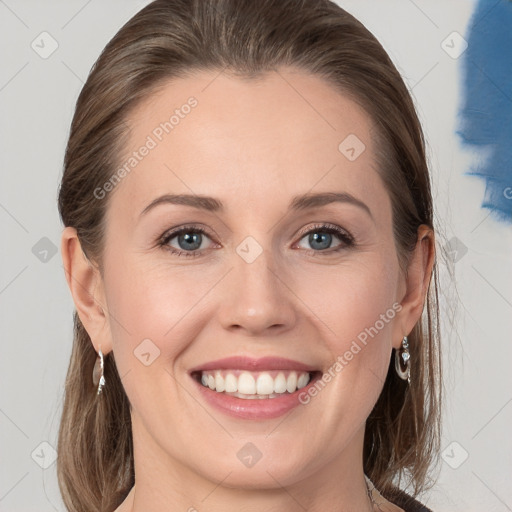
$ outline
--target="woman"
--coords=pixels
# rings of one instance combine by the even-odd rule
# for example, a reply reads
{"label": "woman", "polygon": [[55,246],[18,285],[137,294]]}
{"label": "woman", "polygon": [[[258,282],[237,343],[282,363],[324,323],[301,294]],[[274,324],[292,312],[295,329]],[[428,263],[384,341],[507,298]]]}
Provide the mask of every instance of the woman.
{"label": "woman", "polygon": [[439,446],[440,404],[440,363],[433,207],[422,131],[406,86],[382,47],[361,23],[329,0],[156,0],[141,10],[110,41],[96,63],[78,99],[70,133],[58,203],[64,226],[61,246],[66,276],[76,308],[74,341],[58,443],[58,475],[64,502],[70,511],[148,512],[168,510],[393,511],[429,510],[414,498],[427,488]]}

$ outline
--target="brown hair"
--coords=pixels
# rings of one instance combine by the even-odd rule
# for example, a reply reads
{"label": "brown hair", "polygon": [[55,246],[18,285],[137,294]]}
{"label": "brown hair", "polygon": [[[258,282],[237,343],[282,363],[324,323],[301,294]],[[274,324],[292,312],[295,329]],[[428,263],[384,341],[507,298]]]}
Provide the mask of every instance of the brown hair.
{"label": "brown hair", "polygon": [[[410,95],[400,75],[380,43],[358,20],[329,0],[155,0],[140,11],[123,26],[105,48],[92,69],[78,99],[65,155],[63,176],[59,192],[59,210],[64,225],[75,227],[85,255],[101,269],[106,198],[98,201],[93,192],[115,174],[128,132],[127,114],[169,80],[197,70],[222,70],[240,77],[253,78],[283,66],[292,66],[323,78],[363,107],[375,124],[380,173],[391,198],[395,241],[402,271],[406,272],[408,258],[417,241],[417,228],[423,223],[433,229],[433,205],[422,130]],[[134,483],[133,448],[129,402],[118,374],[112,352],[105,357],[106,390],[97,398],[91,375],[96,357],[94,346],[75,311],[73,348],[65,386],[65,396],[59,433],[57,467],[60,489],[68,511],[113,511],[123,500]],[[404,479],[415,497],[432,485],[429,476],[439,451],[441,398],[438,285],[437,267],[435,262],[423,315],[409,335],[412,380],[410,386],[395,374],[393,353],[381,395],[367,421],[364,445],[364,470],[383,495],[392,501]]]}

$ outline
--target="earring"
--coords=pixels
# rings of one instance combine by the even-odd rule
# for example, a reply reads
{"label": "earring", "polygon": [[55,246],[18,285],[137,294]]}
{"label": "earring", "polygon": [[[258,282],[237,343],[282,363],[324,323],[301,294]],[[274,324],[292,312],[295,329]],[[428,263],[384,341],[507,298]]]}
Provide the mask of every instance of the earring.
{"label": "earring", "polygon": [[103,386],[105,385],[104,370],[104,360],[103,356],[100,345],[98,356],[95,363],[93,370],[93,380],[94,386],[97,386],[97,395],[99,395],[102,391]]}
{"label": "earring", "polygon": [[[395,351],[395,368],[397,373],[402,380],[407,380],[410,385],[410,359],[409,346],[407,336],[404,336],[402,342],[402,346],[400,350]],[[405,371],[402,367],[402,361],[405,366]]]}

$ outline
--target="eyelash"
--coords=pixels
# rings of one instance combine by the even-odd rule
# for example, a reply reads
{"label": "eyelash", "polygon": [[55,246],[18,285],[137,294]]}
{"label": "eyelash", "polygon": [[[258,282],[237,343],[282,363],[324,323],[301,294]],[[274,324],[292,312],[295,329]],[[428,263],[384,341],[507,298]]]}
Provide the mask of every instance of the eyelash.
{"label": "eyelash", "polygon": [[[331,250],[328,249],[324,250],[305,250],[307,254],[319,255],[319,253],[328,254],[337,253],[344,249],[350,248],[356,245],[354,239],[349,233],[335,225],[326,223],[315,225],[308,229],[299,233],[300,238],[299,241],[307,235],[312,233],[319,232],[337,235],[343,244],[336,248]],[[177,236],[184,233],[202,234],[210,237],[207,231],[203,227],[191,225],[193,226],[185,226],[174,231],[165,233],[158,241],[158,246],[166,250],[179,257],[183,256],[188,257],[196,257],[201,255],[203,251],[186,251],[178,250],[168,245],[170,241]]]}

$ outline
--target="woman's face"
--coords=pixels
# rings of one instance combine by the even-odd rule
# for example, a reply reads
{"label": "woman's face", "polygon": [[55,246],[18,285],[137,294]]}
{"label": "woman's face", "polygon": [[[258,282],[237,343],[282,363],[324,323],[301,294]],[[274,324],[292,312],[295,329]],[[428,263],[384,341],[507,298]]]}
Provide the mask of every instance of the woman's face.
{"label": "woman's face", "polygon": [[[378,174],[371,120],[358,105],[318,77],[285,68],[253,81],[205,71],[168,83],[160,92],[138,106],[127,120],[131,130],[126,153],[121,158],[121,181],[99,201],[109,201],[100,295],[107,309],[106,333],[100,341],[104,354],[112,349],[131,407],[136,458],[154,478],[204,479],[232,487],[277,488],[308,479],[324,486],[360,463],[365,422],[383,387],[393,346],[398,347],[405,332],[399,305],[405,291],[393,238],[391,201]],[[338,194],[336,201],[306,200],[319,194]],[[236,385],[243,398],[221,390]],[[186,195],[175,203],[164,198]],[[245,396],[259,390],[263,398]],[[323,372],[332,377],[318,383]]]}

